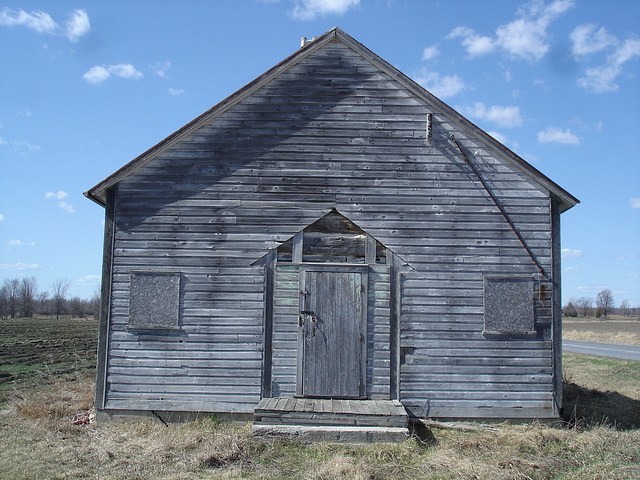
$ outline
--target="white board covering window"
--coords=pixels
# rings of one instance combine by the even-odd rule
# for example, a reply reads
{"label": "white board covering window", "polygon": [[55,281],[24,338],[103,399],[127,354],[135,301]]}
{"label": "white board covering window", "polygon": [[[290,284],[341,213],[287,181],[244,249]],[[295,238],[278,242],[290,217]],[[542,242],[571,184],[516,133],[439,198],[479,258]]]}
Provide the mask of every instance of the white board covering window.
{"label": "white board covering window", "polygon": [[128,328],[138,330],[179,330],[180,273],[174,272],[163,272],[131,271],[129,317]]}
{"label": "white board covering window", "polygon": [[532,277],[498,276],[484,276],[484,335],[502,335],[517,334],[531,335],[535,334],[534,304],[534,286]]}

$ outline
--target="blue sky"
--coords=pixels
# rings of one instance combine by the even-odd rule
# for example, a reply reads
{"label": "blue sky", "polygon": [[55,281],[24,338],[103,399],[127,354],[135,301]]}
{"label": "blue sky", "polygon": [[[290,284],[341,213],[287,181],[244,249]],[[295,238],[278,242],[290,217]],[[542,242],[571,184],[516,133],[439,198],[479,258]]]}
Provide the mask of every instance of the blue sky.
{"label": "blue sky", "polygon": [[295,51],[302,36],[312,37],[338,26],[484,129],[583,202],[562,215],[563,298],[595,296],[602,287],[612,289],[617,306],[624,299],[640,307],[640,2],[633,0],[460,1],[359,0],[111,1],[6,1],[0,4],[0,279],[34,275],[43,291],[58,277],[71,281],[70,295],[89,298],[98,288],[102,254],[103,209],[82,196],[83,192]]}

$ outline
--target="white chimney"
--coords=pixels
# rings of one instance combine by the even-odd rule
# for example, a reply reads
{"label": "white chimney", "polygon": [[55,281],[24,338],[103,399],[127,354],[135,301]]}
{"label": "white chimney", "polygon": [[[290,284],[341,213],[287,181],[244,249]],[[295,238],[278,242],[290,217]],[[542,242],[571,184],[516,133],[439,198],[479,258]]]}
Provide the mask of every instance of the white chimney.
{"label": "white chimney", "polygon": [[302,48],[312,42],[316,40],[318,38],[315,36],[308,40],[307,37],[301,37],[301,41],[300,48]]}

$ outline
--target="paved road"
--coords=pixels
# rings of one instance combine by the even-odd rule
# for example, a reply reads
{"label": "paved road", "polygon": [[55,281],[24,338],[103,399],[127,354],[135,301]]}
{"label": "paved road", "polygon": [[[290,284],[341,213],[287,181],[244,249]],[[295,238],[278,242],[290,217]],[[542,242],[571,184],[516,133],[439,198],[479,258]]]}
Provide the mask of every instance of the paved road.
{"label": "paved road", "polygon": [[608,344],[563,340],[563,350],[569,352],[579,353],[621,359],[640,361],[640,346],[632,346]]}

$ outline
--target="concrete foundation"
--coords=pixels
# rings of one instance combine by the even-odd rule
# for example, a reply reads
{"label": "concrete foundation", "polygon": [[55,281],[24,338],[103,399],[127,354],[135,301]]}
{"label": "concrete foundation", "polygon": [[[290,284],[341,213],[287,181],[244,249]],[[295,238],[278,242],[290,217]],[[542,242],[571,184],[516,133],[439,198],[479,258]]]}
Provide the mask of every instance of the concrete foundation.
{"label": "concrete foundation", "polygon": [[365,443],[394,443],[403,442],[410,438],[410,433],[408,428],[396,427],[375,427],[341,426],[276,425],[254,425],[251,430],[252,435],[265,437],[272,436],[279,436],[313,442]]}

